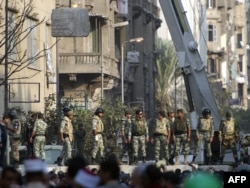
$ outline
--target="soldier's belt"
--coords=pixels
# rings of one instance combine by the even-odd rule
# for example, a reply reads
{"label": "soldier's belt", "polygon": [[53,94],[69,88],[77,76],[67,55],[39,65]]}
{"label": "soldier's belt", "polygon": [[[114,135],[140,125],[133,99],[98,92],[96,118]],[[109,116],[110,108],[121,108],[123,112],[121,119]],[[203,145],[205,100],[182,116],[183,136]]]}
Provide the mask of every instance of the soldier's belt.
{"label": "soldier's belt", "polygon": [[140,134],[136,132],[131,134],[133,135],[131,136],[143,136],[145,134]]}
{"label": "soldier's belt", "polygon": [[159,136],[167,136],[167,135],[160,133],[155,133],[152,135],[156,137]]}
{"label": "soldier's belt", "polygon": [[67,134],[63,133],[63,137],[64,139],[70,136],[68,135],[70,134]]}
{"label": "soldier's belt", "polygon": [[102,136],[102,132],[98,132],[95,134],[101,134]]}
{"label": "soldier's belt", "polygon": [[187,134],[187,131],[175,131],[175,135]]}
{"label": "soldier's belt", "polygon": [[45,134],[37,134],[34,136],[45,136]]}
{"label": "soldier's belt", "polygon": [[208,130],[200,130],[197,132],[204,133],[210,133],[210,131]]}

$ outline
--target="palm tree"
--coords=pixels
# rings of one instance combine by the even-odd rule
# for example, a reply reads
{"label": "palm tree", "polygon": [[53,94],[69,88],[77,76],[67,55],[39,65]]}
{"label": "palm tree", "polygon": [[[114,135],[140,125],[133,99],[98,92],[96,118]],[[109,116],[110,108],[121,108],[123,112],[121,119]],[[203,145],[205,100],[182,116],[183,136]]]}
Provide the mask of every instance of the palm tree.
{"label": "palm tree", "polygon": [[158,106],[157,104],[158,109],[166,109],[173,108],[174,104],[174,98],[171,94],[171,90],[173,91],[174,89],[175,79],[179,79],[176,77],[180,77],[180,70],[177,66],[177,62],[178,62],[174,46],[172,42],[173,41],[166,41],[159,38],[158,38],[156,43],[156,47],[158,51],[162,52],[161,54],[160,52],[156,62],[156,66],[157,74],[155,82],[156,88],[156,100],[158,104]]}

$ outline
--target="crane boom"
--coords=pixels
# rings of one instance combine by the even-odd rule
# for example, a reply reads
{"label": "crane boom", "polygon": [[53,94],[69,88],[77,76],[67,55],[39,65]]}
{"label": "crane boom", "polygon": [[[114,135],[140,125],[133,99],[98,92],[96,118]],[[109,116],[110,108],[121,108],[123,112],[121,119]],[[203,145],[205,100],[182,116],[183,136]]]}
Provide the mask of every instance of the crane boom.
{"label": "crane boom", "polygon": [[194,38],[191,30],[184,10],[182,5],[181,0],[160,0],[160,4],[171,35],[177,53],[179,66],[181,68],[185,83],[187,94],[189,106],[190,114],[190,118],[192,129],[196,129],[197,123],[197,114],[201,116],[202,108],[209,107],[211,110],[214,121],[215,130],[219,130],[219,125],[221,118],[211,89],[208,81],[205,69],[198,51],[198,46]]}

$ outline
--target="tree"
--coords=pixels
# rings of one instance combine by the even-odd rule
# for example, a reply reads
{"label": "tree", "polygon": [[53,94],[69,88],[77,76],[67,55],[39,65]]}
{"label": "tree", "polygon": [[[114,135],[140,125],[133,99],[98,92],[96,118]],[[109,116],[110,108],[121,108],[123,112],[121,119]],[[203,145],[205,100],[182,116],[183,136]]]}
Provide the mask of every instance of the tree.
{"label": "tree", "polygon": [[158,57],[156,64],[156,66],[157,74],[155,82],[156,86],[156,99],[158,104],[158,108],[161,109],[166,109],[173,108],[174,104],[174,98],[171,94],[171,90],[173,90],[174,89],[175,81],[178,83],[180,79],[180,70],[177,64],[178,61],[173,43],[170,41],[165,41],[161,39],[157,39],[156,46],[157,50],[161,52]]}
{"label": "tree", "polygon": [[[6,84],[7,80],[24,79],[28,79],[34,77],[38,72],[34,73],[33,75],[29,75],[23,74],[23,77],[14,78],[13,76],[14,74],[22,71],[27,67],[39,59],[46,56],[46,50],[53,48],[54,44],[50,47],[39,50],[35,53],[30,53],[27,49],[22,46],[25,41],[30,37],[33,30],[41,25],[47,21],[45,17],[42,19],[35,22],[27,26],[28,20],[32,15],[34,7],[34,0],[25,0],[23,1],[15,2],[13,8],[11,3],[8,7],[8,17],[5,22],[0,24],[0,48],[4,49],[5,46],[5,52],[0,58],[0,64],[4,65],[7,61],[8,74],[4,76],[6,77],[0,80],[0,86]],[[0,5],[2,7],[5,1],[2,1]],[[34,50],[31,45],[28,49]]]}

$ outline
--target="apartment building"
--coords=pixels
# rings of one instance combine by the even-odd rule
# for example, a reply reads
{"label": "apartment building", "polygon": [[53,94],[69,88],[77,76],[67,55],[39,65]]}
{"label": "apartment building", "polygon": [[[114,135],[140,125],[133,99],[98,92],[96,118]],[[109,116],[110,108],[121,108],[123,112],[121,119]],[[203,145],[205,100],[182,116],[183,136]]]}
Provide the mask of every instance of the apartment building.
{"label": "apartment building", "polygon": [[108,100],[114,97],[112,90],[114,87],[118,85],[118,80],[120,76],[119,69],[120,60],[115,57],[115,29],[113,25],[115,22],[115,15],[118,14],[117,1],[102,1],[98,0],[74,1],[62,0],[60,1],[56,1],[57,8],[67,7],[76,8],[87,8],[89,13],[90,27],[90,34],[86,37],[68,37],[60,38],[58,45],[58,60],[59,82],[59,91],[61,100],[72,100],[72,104],[79,106],[79,108],[95,108],[100,105],[101,99]]}
{"label": "apartment building", "polygon": [[[55,74],[56,66],[56,51],[55,47],[51,47],[55,44],[55,40],[51,35],[51,22],[50,18],[52,9],[56,6],[53,1],[41,0],[23,0],[25,1],[16,0],[2,1],[1,9],[5,10],[5,2],[7,2],[8,19],[5,19],[5,11],[2,10],[0,20],[1,24],[0,31],[6,34],[1,35],[1,44],[0,55],[1,59],[0,70],[0,82],[2,83],[0,87],[0,100],[3,106],[5,100],[4,95],[6,93],[8,97],[7,104],[9,108],[18,106],[23,108],[24,111],[44,111],[45,98],[56,93],[56,78]],[[5,69],[6,67],[8,71],[8,90],[4,91]],[[8,52],[6,54],[4,45],[7,45]],[[0,108],[0,113],[4,113],[4,108]],[[7,24],[7,35],[5,29]],[[7,39],[7,43],[3,42]]]}
{"label": "apartment building", "polygon": [[207,37],[208,39],[207,43],[208,47],[208,66],[207,68],[209,76],[214,78],[214,80],[221,84],[221,88],[229,94],[229,97],[224,101],[224,105],[228,105],[234,108],[240,108],[247,109],[248,105],[247,91],[248,85],[247,66],[248,62],[247,51],[247,28],[246,5],[244,1],[224,0],[207,0],[206,4],[207,8],[207,29],[208,33]]}
{"label": "apartment building", "polygon": [[[84,7],[88,9],[90,18],[91,30],[87,37],[69,38],[61,38],[58,47],[58,58],[60,93],[62,99],[70,98],[74,99],[74,103],[79,106],[85,108],[94,108],[100,105],[101,99],[108,100],[119,98],[127,105],[140,105],[149,117],[153,115],[155,106],[154,79],[156,73],[154,68],[155,58],[155,32],[160,26],[161,20],[157,18],[158,8],[154,1],[132,0],[134,1],[124,0],[107,1],[93,0],[77,1],[71,0],[71,7]],[[62,1],[57,1],[57,8],[70,6],[69,1]],[[145,39],[138,43],[137,38]],[[121,74],[122,64],[124,69],[123,75]],[[123,48],[123,56],[121,51]]]}

